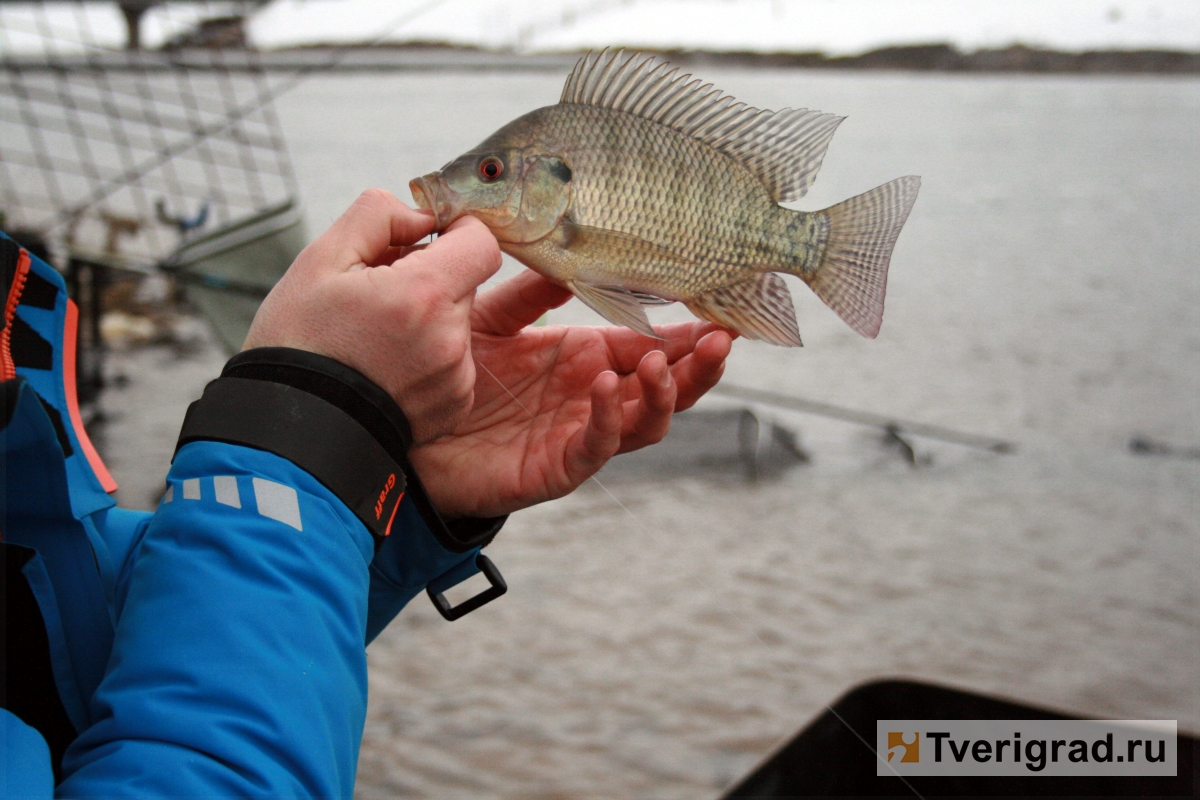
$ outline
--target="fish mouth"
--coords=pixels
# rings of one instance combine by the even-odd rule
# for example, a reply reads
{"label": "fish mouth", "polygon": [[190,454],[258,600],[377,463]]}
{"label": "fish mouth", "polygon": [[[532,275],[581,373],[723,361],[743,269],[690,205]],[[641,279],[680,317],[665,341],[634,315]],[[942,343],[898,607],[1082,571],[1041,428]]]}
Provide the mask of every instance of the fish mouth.
{"label": "fish mouth", "polygon": [[435,224],[434,231],[440,232],[461,215],[460,198],[457,193],[445,186],[438,173],[432,173],[411,180],[409,186],[418,208],[433,211]]}

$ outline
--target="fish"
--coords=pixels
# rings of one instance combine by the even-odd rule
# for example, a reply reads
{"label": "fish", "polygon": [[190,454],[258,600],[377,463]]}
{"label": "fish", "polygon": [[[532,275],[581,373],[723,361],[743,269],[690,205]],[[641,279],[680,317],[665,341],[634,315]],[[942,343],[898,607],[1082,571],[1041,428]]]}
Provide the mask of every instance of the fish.
{"label": "fish", "polygon": [[802,345],[791,292],[780,274],[797,276],[857,333],[875,339],[882,323],[888,269],[893,248],[915,201],[921,178],[905,176],[823,210],[808,213],[779,205],[802,198],[816,178],[831,138],[844,117],[803,108],[774,111],[748,106],[655,55],[606,50],[582,56],[568,76],[558,104],[540,108],[515,119],[440,170],[412,180],[409,185],[417,205],[434,213],[436,231],[468,213],[482,221],[497,239],[501,250],[576,296],[608,321],[657,338],[644,308],[680,301],[696,316],[752,339],[783,346]]}

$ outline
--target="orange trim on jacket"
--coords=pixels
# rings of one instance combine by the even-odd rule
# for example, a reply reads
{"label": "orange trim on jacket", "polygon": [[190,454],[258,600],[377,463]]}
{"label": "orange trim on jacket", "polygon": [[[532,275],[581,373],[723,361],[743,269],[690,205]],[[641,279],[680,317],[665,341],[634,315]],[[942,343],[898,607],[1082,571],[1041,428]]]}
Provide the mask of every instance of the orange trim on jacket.
{"label": "orange trim on jacket", "polygon": [[0,380],[6,381],[16,378],[16,366],[11,354],[11,334],[13,321],[26,281],[30,266],[30,258],[28,253],[23,247],[19,252],[16,270],[13,281],[9,289],[4,310],[4,325],[0,332]]}

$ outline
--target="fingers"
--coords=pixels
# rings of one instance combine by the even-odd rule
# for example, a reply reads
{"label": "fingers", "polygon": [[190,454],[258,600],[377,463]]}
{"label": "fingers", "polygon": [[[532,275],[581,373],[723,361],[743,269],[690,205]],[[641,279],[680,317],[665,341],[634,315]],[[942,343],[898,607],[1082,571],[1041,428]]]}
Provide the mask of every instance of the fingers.
{"label": "fingers", "polygon": [[661,340],[653,340],[627,328],[619,327],[605,327],[597,329],[605,338],[614,369],[623,374],[632,373],[643,357],[651,351],[662,350],[670,363],[674,363],[692,352],[700,339],[714,331],[721,330],[718,326],[707,322],[688,322],[654,326]]}
{"label": "fingers", "polygon": [[377,265],[391,248],[411,245],[432,232],[434,223],[431,215],[408,207],[392,194],[378,189],[371,189],[362,193],[345,213],[320,237],[308,247],[310,258],[297,260],[307,269],[326,272],[344,272],[359,264]]}
{"label": "fingers", "polygon": [[661,441],[668,431],[676,403],[677,387],[664,353],[652,352],[643,358],[637,369],[636,374],[640,396],[623,404],[624,414],[619,452],[627,452]]}
{"label": "fingers", "polygon": [[732,349],[732,339],[728,332],[719,329],[705,335],[696,345],[692,353],[682,358],[670,368],[678,388],[674,411],[681,411],[691,407],[703,394],[716,385],[724,371],[725,361]]}
{"label": "fingers", "polygon": [[467,216],[457,220],[449,226],[431,243],[422,249],[414,252],[392,267],[404,271],[412,277],[427,283],[429,287],[456,301],[472,295],[478,287],[496,273],[501,264],[501,255],[497,241],[484,224],[477,219]]}
{"label": "fingers", "polygon": [[435,223],[435,217],[431,211],[411,208],[396,199],[402,210],[392,216],[391,245],[396,246],[406,246],[411,245],[430,235],[434,231]]}
{"label": "fingers", "polygon": [[478,332],[506,336],[513,335],[534,322],[547,311],[565,304],[572,296],[570,291],[551,282],[531,270],[527,270],[480,296],[474,304],[472,327]]}
{"label": "fingers", "polygon": [[422,244],[417,244],[413,245],[394,245],[387,248],[372,261],[350,267],[352,271],[359,268],[374,267],[390,265],[412,253],[423,249],[428,245]]}
{"label": "fingers", "polygon": [[577,485],[600,469],[619,449],[622,423],[622,410],[617,394],[618,376],[610,371],[605,371],[596,377],[591,386],[591,412],[587,424],[578,430],[567,442],[564,454],[564,468],[571,481]]}

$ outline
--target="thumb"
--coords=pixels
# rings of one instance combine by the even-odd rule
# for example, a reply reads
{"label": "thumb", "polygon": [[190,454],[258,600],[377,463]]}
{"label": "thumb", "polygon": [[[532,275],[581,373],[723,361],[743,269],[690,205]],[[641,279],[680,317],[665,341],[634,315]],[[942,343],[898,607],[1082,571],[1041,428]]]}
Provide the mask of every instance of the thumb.
{"label": "thumb", "polygon": [[457,220],[440,233],[434,241],[421,250],[411,254],[396,266],[412,272],[421,280],[455,301],[473,295],[476,289],[498,271],[501,265],[501,252],[494,236],[484,224],[474,217],[466,216]]}
{"label": "thumb", "polygon": [[304,270],[310,272],[344,272],[356,266],[377,264],[392,248],[412,244],[433,232],[434,222],[432,215],[410,208],[389,192],[378,189],[369,189],[361,194],[356,200],[327,231],[306,248],[310,257],[302,259]]}

